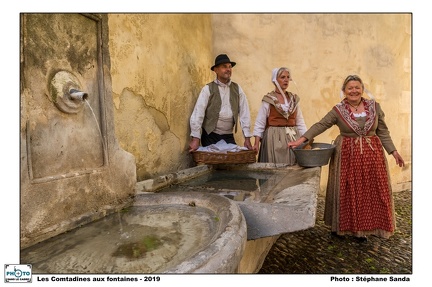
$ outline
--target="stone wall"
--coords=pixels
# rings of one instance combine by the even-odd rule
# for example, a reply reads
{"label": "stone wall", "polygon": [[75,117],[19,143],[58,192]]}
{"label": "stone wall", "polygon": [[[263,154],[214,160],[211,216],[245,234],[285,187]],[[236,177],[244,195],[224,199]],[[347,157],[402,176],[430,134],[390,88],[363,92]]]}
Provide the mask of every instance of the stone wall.
{"label": "stone wall", "polygon": [[[109,14],[109,21],[111,66],[116,134],[122,147],[136,157],[138,181],[185,168],[193,165],[190,155],[186,151],[189,139],[189,118],[198,95],[203,85],[215,78],[210,69],[217,54],[226,53],[237,64],[233,71],[232,79],[240,84],[248,96],[253,123],[256,117],[263,95],[272,89],[271,71],[274,67],[285,66],[290,67],[295,82],[291,83],[289,89],[301,96],[301,107],[308,127],[319,120],[340,100],[339,91],[344,78],[350,74],[358,74],[386,112],[386,120],[395,144],[406,163],[406,167],[402,169],[396,166],[392,156],[388,157],[393,184],[395,191],[409,188],[411,181],[411,95],[411,14]],[[316,142],[330,142],[339,134],[336,126],[317,137]],[[322,177],[322,192],[325,187],[328,167],[324,167]],[[243,143],[240,131],[236,136],[238,143]]]}
{"label": "stone wall", "polygon": [[113,81],[113,94],[115,109],[116,134],[122,147],[133,154],[136,159],[138,181],[190,167],[193,163],[187,150],[189,142],[189,117],[201,88],[212,79],[210,64],[213,59],[211,43],[212,31],[210,15],[188,14],[118,14],[109,16],[110,37],[111,73]]}
{"label": "stone wall", "polygon": [[[21,249],[101,217],[125,204],[135,192],[136,176],[135,160],[133,155],[120,148],[114,133],[113,105],[109,72],[107,15],[88,15],[72,14],[24,14],[20,16],[21,26],[20,129],[20,229]],[[88,96],[85,101],[72,99],[70,95],[70,88],[83,90]]]}

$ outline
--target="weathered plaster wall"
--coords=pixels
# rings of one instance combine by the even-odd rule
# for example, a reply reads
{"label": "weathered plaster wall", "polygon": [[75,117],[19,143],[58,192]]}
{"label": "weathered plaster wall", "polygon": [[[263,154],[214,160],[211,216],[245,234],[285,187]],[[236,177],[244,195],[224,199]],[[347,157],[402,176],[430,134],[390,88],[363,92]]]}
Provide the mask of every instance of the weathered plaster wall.
{"label": "weathered plaster wall", "polygon": [[[256,117],[262,96],[274,87],[271,83],[271,72],[274,67],[285,66],[290,68],[296,84],[291,83],[289,89],[301,96],[301,107],[308,127],[320,119],[340,100],[339,95],[340,88],[345,77],[350,74],[357,74],[363,79],[366,88],[371,91],[386,113],[386,121],[395,144],[408,165],[402,169],[396,166],[392,156],[388,157],[394,190],[409,188],[411,177],[411,15],[407,14],[230,14],[217,14],[212,17],[214,51],[226,51],[237,65],[234,69],[233,80],[238,81],[248,95],[253,119]],[[331,142],[338,134],[338,128],[334,127],[316,138],[317,142]],[[322,191],[327,180],[327,166],[323,168]]]}
{"label": "weathered plaster wall", "polygon": [[[120,148],[114,134],[113,105],[109,72],[107,15],[57,14],[31,14],[21,14],[20,55],[20,191],[20,247],[24,248],[81,225],[100,218],[124,205],[135,192],[136,177],[135,158]],[[86,101],[69,99],[69,90],[72,86],[88,93]]]}
{"label": "weathered plaster wall", "polygon": [[[388,157],[394,190],[409,188],[411,178],[411,14],[168,14],[119,14],[109,16],[111,67],[115,108],[116,133],[122,147],[136,156],[138,180],[181,169],[194,164],[186,151],[189,139],[189,118],[197,97],[202,86],[215,76],[209,69],[217,54],[226,53],[238,64],[233,70],[232,79],[240,84],[248,95],[253,123],[257,114],[262,96],[273,88],[271,81],[271,71],[274,67],[287,66],[291,69],[295,82],[290,85],[290,90],[300,95],[302,108],[308,127],[319,120],[340,100],[339,92],[343,79],[349,74],[358,74],[386,112],[386,120],[394,142],[408,165],[402,169],[396,166],[392,157]],[[334,128],[317,137],[315,141],[330,142],[338,135],[338,129]],[[327,167],[323,167],[322,191],[327,179]],[[240,132],[236,136],[239,143],[243,143]]]}
{"label": "weathered plaster wall", "polygon": [[187,150],[189,142],[189,117],[202,86],[213,78],[210,64],[213,59],[211,43],[212,33],[210,15],[190,14],[109,14],[110,36],[111,72],[113,82],[113,92],[115,111],[116,134],[122,147],[136,156],[138,181],[189,167],[194,164]]}

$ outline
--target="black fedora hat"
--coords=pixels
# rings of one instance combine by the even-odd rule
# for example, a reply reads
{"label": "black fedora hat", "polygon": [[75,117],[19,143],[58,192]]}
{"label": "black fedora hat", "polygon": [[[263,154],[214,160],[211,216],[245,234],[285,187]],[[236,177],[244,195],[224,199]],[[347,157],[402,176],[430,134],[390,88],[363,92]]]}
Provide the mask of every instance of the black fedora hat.
{"label": "black fedora hat", "polygon": [[229,57],[225,54],[219,54],[215,59],[215,63],[211,68],[211,70],[214,70],[215,67],[221,64],[227,63],[231,63],[231,64],[233,68],[236,64],[236,62],[234,62],[230,61]]}

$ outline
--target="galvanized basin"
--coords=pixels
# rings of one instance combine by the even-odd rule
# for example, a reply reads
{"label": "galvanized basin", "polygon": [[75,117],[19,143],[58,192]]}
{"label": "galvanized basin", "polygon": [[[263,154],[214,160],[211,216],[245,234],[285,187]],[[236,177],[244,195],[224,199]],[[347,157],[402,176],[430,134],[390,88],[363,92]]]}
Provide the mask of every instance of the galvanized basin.
{"label": "galvanized basin", "polygon": [[312,149],[302,149],[308,143],[305,143],[293,149],[294,154],[295,154],[298,165],[304,167],[315,167],[327,165],[335,149],[335,145],[331,144],[323,143],[312,143],[311,145]]}

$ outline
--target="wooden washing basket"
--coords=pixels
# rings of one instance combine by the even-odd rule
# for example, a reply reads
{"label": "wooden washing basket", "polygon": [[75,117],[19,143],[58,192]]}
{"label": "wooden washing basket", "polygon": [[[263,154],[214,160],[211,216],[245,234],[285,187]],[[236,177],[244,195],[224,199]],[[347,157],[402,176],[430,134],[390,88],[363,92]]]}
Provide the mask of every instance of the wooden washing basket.
{"label": "wooden washing basket", "polygon": [[194,161],[198,164],[237,164],[252,163],[256,162],[256,152],[252,150],[243,150],[245,151],[232,152],[222,153],[216,152],[212,152],[196,151],[192,152],[193,157]]}

